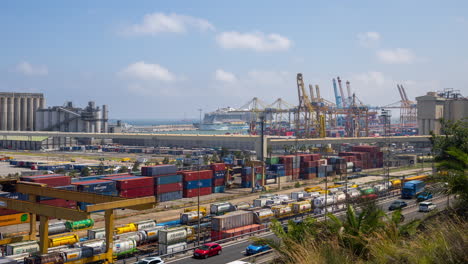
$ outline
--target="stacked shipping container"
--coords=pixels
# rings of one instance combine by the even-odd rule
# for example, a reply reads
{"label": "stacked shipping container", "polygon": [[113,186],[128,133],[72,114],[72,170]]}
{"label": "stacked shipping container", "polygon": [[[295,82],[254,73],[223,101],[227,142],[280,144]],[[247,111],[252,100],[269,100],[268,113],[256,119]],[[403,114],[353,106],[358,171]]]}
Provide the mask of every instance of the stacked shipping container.
{"label": "stacked shipping container", "polygon": [[259,225],[255,225],[254,215],[252,211],[235,211],[221,216],[217,216],[212,218],[211,237],[212,241],[219,240],[225,238],[231,237],[238,233],[241,234],[254,231],[259,229]]}
{"label": "stacked shipping container", "polygon": [[114,176],[101,178],[104,180],[111,180],[116,182],[116,186],[120,197],[129,198],[133,198],[149,196],[154,196],[154,181],[152,177],[140,177],[128,175],[123,175],[119,176]]}
{"label": "stacked shipping container", "polygon": [[210,166],[213,172],[212,185],[212,192],[215,193],[224,193],[225,190],[226,166],[224,163],[215,163]]}
{"label": "stacked shipping container", "polygon": [[183,198],[189,198],[197,196],[198,194],[202,196],[211,194],[212,192],[213,171],[209,170],[203,170],[199,171],[181,171],[183,179]]}
{"label": "stacked shipping container", "polygon": [[157,166],[150,166],[142,167],[141,171],[143,176],[149,176],[153,177],[154,181],[154,193],[157,198],[158,202],[162,202],[180,199],[183,197],[183,190],[182,175],[177,174],[177,169],[175,165],[159,165]]}

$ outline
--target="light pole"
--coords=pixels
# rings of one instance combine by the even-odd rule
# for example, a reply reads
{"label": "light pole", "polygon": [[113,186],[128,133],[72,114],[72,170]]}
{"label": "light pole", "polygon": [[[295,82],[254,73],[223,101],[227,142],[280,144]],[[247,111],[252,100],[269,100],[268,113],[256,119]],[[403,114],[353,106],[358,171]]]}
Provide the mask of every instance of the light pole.
{"label": "light pole", "polygon": [[198,109],[199,113],[199,132],[201,130],[202,120],[202,109],[200,109],[202,108]]}
{"label": "light pole", "polygon": [[198,179],[197,190],[198,188],[197,202],[198,224],[197,241],[197,245],[201,244],[200,243],[200,231],[201,231],[200,227],[201,223],[200,210],[200,163],[198,166]]}
{"label": "light pole", "polygon": [[384,176],[386,176],[387,180],[386,187],[387,185],[387,192],[389,191],[390,187],[390,140],[389,136],[390,132],[391,122],[390,117],[391,119],[391,112],[390,110],[382,109],[381,112],[381,118],[382,116],[384,122],[383,131],[385,139],[386,149],[385,153],[384,166]]}

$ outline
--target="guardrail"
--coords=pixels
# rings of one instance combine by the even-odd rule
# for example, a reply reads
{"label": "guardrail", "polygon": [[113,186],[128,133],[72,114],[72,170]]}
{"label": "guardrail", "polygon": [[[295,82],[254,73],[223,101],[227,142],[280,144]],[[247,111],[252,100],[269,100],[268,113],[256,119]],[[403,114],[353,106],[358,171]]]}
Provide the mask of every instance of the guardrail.
{"label": "guardrail", "polygon": [[[123,264],[136,262],[140,259],[148,257],[153,257],[157,256],[163,259],[171,258],[177,255],[185,255],[199,247],[199,245],[196,245],[196,242],[193,242],[194,246],[180,251],[168,254],[160,255],[157,253],[152,253],[136,256],[129,258],[123,259],[116,262]],[[214,241],[219,244],[225,244],[229,242],[247,238],[257,234],[271,231],[268,227],[225,239],[218,240]],[[280,219],[280,221],[283,225],[287,224],[287,221],[292,220],[305,219],[303,218],[309,217],[318,218],[325,217],[326,214],[313,214],[313,212],[309,212],[301,214],[292,216]],[[380,195],[375,201],[380,202],[384,201],[390,198],[393,198],[401,195],[399,190],[384,191]],[[332,212],[337,214],[346,211],[346,207]],[[212,240],[204,238],[199,242],[202,244]],[[267,225],[271,222],[266,222],[265,225]]]}

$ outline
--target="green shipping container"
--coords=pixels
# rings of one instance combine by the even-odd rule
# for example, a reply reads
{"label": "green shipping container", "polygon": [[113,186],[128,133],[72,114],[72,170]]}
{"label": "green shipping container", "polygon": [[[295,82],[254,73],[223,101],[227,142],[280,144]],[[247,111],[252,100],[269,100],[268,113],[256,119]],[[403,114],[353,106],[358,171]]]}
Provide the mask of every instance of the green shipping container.
{"label": "green shipping container", "polygon": [[74,221],[67,221],[65,224],[65,225],[69,231],[71,231],[83,229],[90,228],[94,226],[94,220],[92,219],[84,219],[86,220]]}
{"label": "green shipping container", "polygon": [[266,161],[266,163],[271,165],[276,164],[280,163],[279,162],[279,157],[270,157],[272,158],[267,158]]}
{"label": "green shipping container", "polygon": [[373,188],[367,188],[365,189],[361,189],[361,194],[364,195],[374,194],[375,192]]}
{"label": "green shipping container", "polygon": [[257,174],[256,176],[256,180],[261,180],[262,178],[262,174]]}

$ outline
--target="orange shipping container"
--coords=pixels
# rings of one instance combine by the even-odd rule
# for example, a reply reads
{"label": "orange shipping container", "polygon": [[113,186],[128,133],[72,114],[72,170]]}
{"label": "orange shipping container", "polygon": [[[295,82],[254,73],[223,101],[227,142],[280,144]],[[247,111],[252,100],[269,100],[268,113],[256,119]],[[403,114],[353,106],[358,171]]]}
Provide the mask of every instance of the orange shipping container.
{"label": "orange shipping container", "polygon": [[17,214],[7,215],[0,216],[0,226],[16,225],[17,224],[28,223],[29,221],[29,214],[25,213],[21,213]]}

